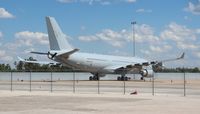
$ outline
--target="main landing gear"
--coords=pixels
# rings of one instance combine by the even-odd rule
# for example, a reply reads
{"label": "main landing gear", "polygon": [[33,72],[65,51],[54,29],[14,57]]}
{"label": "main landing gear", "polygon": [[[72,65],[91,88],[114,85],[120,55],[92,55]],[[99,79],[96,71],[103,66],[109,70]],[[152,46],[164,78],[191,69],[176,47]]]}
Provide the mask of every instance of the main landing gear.
{"label": "main landing gear", "polygon": [[94,80],[93,81],[99,80],[99,76],[90,76],[89,79],[90,81]]}
{"label": "main landing gear", "polygon": [[121,76],[117,77],[117,80],[120,81],[128,81],[129,79],[129,77],[125,76],[123,76],[119,77]]}
{"label": "main landing gear", "polygon": [[93,76],[91,76],[90,75],[89,80],[91,80],[95,81],[100,80],[100,74],[98,73],[93,73]]}

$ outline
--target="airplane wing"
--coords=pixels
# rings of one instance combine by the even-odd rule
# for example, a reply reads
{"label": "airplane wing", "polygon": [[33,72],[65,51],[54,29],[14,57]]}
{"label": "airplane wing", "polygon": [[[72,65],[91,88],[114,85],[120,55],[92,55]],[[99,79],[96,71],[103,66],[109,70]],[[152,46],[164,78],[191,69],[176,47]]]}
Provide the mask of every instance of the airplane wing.
{"label": "airplane wing", "polygon": [[179,60],[184,58],[185,54],[184,52],[183,52],[180,57],[179,57],[172,59],[168,59],[160,61],[161,62],[163,63],[164,62],[174,61]]}
{"label": "airplane wing", "polygon": [[122,64],[111,66],[109,66],[103,69],[109,70],[112,71],[110,70],[118,71],[127,70],[125,71],[130,71],[134,69],[142,69],[143,66],[148,66],[152,65],[155,70],[159,69],[163,67],[162,64],[162,63],[167,62],[179,60],[184,58],[185,53],[181,53],[183,54],[181,56],[176,58],[163,60],[159,61],[153,61],[140,63],[132,64]]}
{"label": "airplane wing", "polygon": [[180,57],[169,59],[158,61],[153,61],[147,62],[139,63],[132,65],[127,65],[126,67],[128,68],[140,66],[144,66],[155,65],[160,65],[165,62],[167,62],[179,60],[184,58],[185,54],[186,53],[182,53]]}
{"label": "airplane wing", "polygon": [[116,65],[112,66],[108,66],[103,69],[110,70],[114,70],[122,68],[126,66],[127,65]]}
{"label": "airplane wing", "polygon": [[43,61],[31,61],[23,59],[20,57],[18,57],[19,61],[21,61],[27,63],[33,63],[47,65],[56,65],[61,64],[57,62]]}

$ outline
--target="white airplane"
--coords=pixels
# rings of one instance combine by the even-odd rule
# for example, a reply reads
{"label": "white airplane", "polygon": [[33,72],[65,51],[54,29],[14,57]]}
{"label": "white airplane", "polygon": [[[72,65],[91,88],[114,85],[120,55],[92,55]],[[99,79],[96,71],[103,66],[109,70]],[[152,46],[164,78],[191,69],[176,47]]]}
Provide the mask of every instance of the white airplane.
{"label": "white airplane", "polygon": [[79,49],[75,48],[72,47],[68,42],[66,38],[64,33],[61,30],[55,19],[52,17],[46,17],[46,21],[50,46],[50,50],[46,53],[40,52],[32,52],[30,53],[45,55],[51,60],[55,61],[53,62],[35,61],[31,61],[25,60],[19,57],[18,57],[20,61],[26,62],[29,63],[50,64],[60,64],[74,69],[78,69],[82,71],[90,72],[90,73],[94,75],[89,77],[89,80],[99,80],[99,78],[104,76],[107,74],[119,74],[122,76],[117,78],[117,80],[128,80],[128,77],[126,77],[126,74],[131,73],[137,74],[141,74],[141,80],[145,77],[152,77],[154,72],[157,69],[162,68],[162,63],[165,62],[177,60],[185,58],[184,57],[184,53],[179,57],[177,58],[160,61],[148,61],[144,59],[136,57],[112,56],[114,55],[112,55],[95,54],[79,52]]}

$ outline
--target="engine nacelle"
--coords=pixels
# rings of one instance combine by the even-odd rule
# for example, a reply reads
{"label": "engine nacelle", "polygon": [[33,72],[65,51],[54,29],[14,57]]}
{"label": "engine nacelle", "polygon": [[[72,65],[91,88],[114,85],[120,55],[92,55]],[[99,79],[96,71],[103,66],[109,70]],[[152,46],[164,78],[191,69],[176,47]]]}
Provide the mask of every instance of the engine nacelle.
{"label": "engine nacelle", "polygon": [[140,73],[142,76],[143,77],[148,77],[146,78],[152,77],[154,72],[152,71],[154,70],[150,70],[144,69],[140,71]]}

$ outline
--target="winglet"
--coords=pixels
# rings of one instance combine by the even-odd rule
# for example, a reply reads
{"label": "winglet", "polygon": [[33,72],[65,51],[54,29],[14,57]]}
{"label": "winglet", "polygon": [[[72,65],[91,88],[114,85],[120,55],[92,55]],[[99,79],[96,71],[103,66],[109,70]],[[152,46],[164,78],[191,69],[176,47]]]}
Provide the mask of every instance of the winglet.
{"label": "winglet", "polygon": [[25,60],[18,56],[17,57],[19,60],[20,61],[24,62]]}
{"label": "winglet", "polygon": [[160,61],[152,61],[151,64],[163,63],[164,62],[174,61],[182,59],[184,59],[185,53],[186,52],[183,52],[180,57],[179,57],[172,59],[168,59]]}

